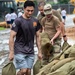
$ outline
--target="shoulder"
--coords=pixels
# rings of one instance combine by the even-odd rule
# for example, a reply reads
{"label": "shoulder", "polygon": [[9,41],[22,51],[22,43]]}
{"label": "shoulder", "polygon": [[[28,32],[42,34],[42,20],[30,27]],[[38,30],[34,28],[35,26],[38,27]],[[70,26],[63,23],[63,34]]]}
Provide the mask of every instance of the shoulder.
{"label": "shoulder", "polygon": [[53,16],[54,20],[58,19],[54,14]]}
{"label": "shoulder", "polygon": [[46,20],[46,17],[43,17],[41,21],[42,21],[42,22]]}
{"label": "shoulder", "polygon": [[52,12],[56,12],[56,10],[54,9],[52,9]]}
{"label": "shoulder", "polygon": [[31,17],[31,19],[34,23],[34,21],[37,22],[38,22],[38,19],[34,18],[36,17]]}
{"label": "shoulder", "polygon": [[55,21],[59,21],[59,18],[53,15],[54,22]]}
{"label": "shoulder", "polygon": [[14,20],[19,21],[22,19],[19,17],[18,17]]}
{"label": "shoulder", "polygon": [[53,14],[56,15],[54,14],[58,14],[60,13],[56,10],[53,10]]}
{"label": "shoulder", "polygon": [[40,22],[42,26],[44,26],[46,21],[46,17],[44,17],[40,20],[42,21]]}
{"label": "shoulder", "polygon": [[13,15],[18,15],[16,13]]}
{"label": "shoulder", "polygon": [[13,27],[20,27],[21,23],[21,19],[20,18],[16,18],[13,23],[12,26]]}
{"label": "shoulder", "polygon": [[62,19],[60,14],[56,9],[53,13],[54,17],[55,15],[62,23]]}
{"label": "shoulder", "polygon": [[21,17],[17,17],[14,22],[16,23],[19,22],[20,23],[22,18]]}

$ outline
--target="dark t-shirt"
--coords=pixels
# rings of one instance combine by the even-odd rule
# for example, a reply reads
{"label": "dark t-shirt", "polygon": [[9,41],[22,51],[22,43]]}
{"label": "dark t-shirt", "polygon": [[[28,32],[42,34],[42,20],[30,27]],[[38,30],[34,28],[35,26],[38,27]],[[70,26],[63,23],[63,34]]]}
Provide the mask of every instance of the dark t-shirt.
{"label": "dark t-shirt", "polygon": [[14,46],[14,53],[17,54],[34,54],[34,36],[36,33],[41,27],[41,26],[38,21],[38,20],[32,17],[29,19],[25,19],[21,16],[22,17],[17,18],[14,22],[12,26],[12,30],[16,32],[17,32]]}

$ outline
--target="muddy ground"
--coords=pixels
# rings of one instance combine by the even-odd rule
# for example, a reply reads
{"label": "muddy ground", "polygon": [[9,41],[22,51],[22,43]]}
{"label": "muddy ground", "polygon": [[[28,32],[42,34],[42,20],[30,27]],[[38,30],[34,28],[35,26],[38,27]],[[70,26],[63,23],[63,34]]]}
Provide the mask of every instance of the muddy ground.
{"label": "muddy ground", "polygon": [[75,40],[75,27],[69,27],[71,28],[66,28],[65,30],[67,37],[71,38],[71,39]]}

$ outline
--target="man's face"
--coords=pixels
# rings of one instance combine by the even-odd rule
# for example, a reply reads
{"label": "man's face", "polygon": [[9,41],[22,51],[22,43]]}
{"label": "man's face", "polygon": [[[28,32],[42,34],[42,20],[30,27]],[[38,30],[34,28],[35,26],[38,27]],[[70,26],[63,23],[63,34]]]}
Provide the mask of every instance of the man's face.
{"label": "man's face", "polygon": [[52,16],[52,14],[49,14],[45,16],[48,18],[49,20]]}
{"label": "man's face", "polygon": [[44,14],[44,8],[45,7],[41,6],[38,8],[41,14]]}
{"label": "man's face", "polygon": [[24,13],[27,18],[30,18],[34,12],[34,7],[32,6],[26,6],[28,7],[24,8]]}

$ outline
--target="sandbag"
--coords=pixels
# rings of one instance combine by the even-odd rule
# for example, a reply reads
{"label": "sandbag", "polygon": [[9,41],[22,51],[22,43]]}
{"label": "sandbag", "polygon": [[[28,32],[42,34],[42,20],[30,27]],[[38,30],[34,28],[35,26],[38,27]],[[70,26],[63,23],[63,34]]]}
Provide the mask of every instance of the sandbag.
{"label": "sandbag", "polygon": [[68,55],[68,57],[75,57],[75,48],[72,48]]}
{"label": "sandbag", "polygon": [[40,32],[41,38],[41,46],[43,57],[43,59],[47,60],[48,62],[50,58],[54,51],[54,49],[51,43],[50,44],[50,40],[48,34],[44,32],[42,32],[41,34]]}
{"label": "sandbag", "polygon": [[[66,47],[65,47],[61,53],[51,59],[49,62],[52,62],[54,60],[59,60],[64,59],[64,54],[67,49],[71,47],[72,46],[67,43]],[[63,42],[63,44],[64,44],[64,43]]]}
{"label": "sandbag", "polygon": [[42,73],[47,74],[52,66],[56,64],[59,60],[55,60],[53,61],[50,63],[49,63],[42,68],[41,68],[39,73],[36,75],[42,75],[44,74]]}
{"label": "sandbag", "polygon": [[42,50],[47,50],[52,51],[53,49],[53,47],[51,43],[50,44],[50,40],[48,34],[44,32],[42,32],[41,34],[40,32],[41,38],[41,44]]}
{"label": "sandbag", "polygon": [[[59,63],[57,62],[61,60],[60,59],[61,55],[64,55],[64,53],[67,49],[71,47],[71,45],[67,44],[67,45],[62,52],[63,53],[61,53],[52,59],[49,64],[48,64],[42,68],[41,68],[39,73],[36,75],[44,75],[48,74],[51,70],[51,67],[57,63]],[[61,73],[60,71],[59,73]],[[57,72],[57,74],[58,74],[58,73]]]}
{"label": "sandbag", "polygon": [[[47,74],[44,75],[75,75],[75,60],[72,60],[72,61],[65,64],[59,68],[55,71],[54,72],[50,72]],[[43,72],[43,74],[44,74],[44,73]]]}
{"label": "sandbag", "polygon": [[7,27],[8,26],[6,22],[0,22],[0,27]]}
{"label": "sandbag", "polygon": [[75,57],[75,43],[74,45],[70,47],[70,48],[65,51],[64,56],[67,54],[68,54],[68,57]]}
{"label": "sandbag", "polygon": [[[75,75],[75,60],[72,60],[72,61],[65,64],[54,72],[60,71],[62,71],[65,72],[66,70],[66,75]],[[61,75],[61,72],[60,73],[60,75]]]}
{"label": "sandbag", "polygon": [[40,68],[42,67],[41,60],[37,60],[33,67],[33,75],[37,75],[35,74],[39,73]]}
{"label": "sandbag", "polygon": [[[67,72],[66,71],[63,72],[63,71],[57,71],[47,74],[46,75],[67,75]],[[44,74],[45,75],[45,74]]]}
{"label": "sandbag", "polygon": [[[75,60],[72,60],[72,61],[65,64],[61,67],[55,71],[51,73],[48,73],[48,75],[56,75],[54,74],[58,75],[75,75]],[[64,74],[62,74],[62,73],[63,73]]]}
{"label": "sandbag", "polygon": [[67,41],[64,41],[63,45],[62,45],[61,49],[64,50],[67,45],[69,45]]}
{"label": "sandbag", "polygon": [[63,50],[59,59],[60,60],[65,59],[65,53],[69,48],[70,50],[71,45],[67,44],[67,45]]}
{"label": "sandbag", "polygon": [[73,49],[71,50],[68,57],[75,57],[75,48],[71,48]]}
{"label": "sandbag", "polygon": [[2,75],[16,75],[16,70],[14,65],[13,62],[9,62],[9,63],[5,65],[2,69]]}
{"label": "sandbag", "polygon": [[56,70],[62,66],[66,63],[67,63],[75,59],[75,58],[68,58],[61,60],[57,63],[51,68],[51,72],[55,71]]}
{"label": "sandbag", "polygon": [[72,71],[71,71],[70,75],[75,75],[75,69]]}
{"label": "sandbag", "polygon": [[50,72],[46,75],[69,75],[68,72],[70,63],[67,63],[65,64],[61,67],[60,68],[53,72]]}
{"label": "sandbag", "polygon": [[68,73],[71,75],[75,75],[75,60],[74,60],[70,62]]}
{"label": "sandbag", "polygon": [[42,32],[41,34],[40,32],[41,40],[41,46],[43,46],[47,43],[50,43],[50,40],[48,34],[44,32]]}
{"label": "sandbag", "polygon": [[75,75],[75,68],[74,70],[70,72],[70,75]]}

